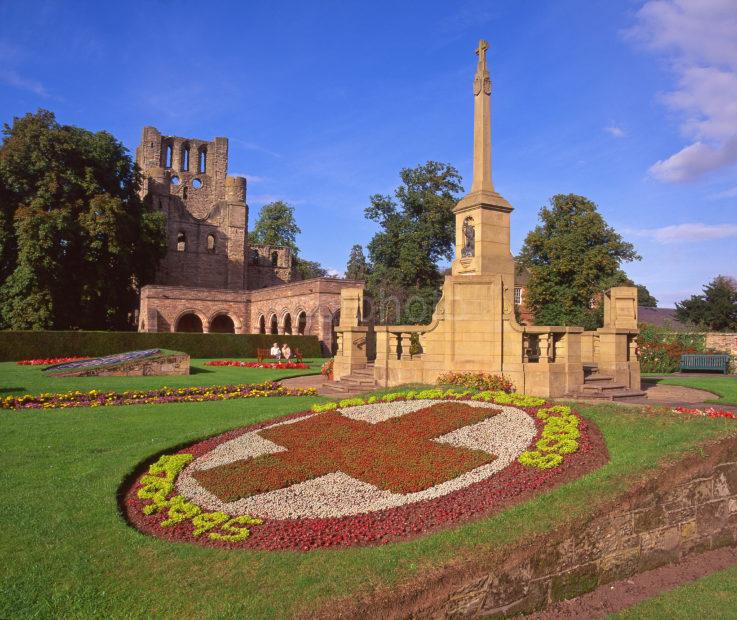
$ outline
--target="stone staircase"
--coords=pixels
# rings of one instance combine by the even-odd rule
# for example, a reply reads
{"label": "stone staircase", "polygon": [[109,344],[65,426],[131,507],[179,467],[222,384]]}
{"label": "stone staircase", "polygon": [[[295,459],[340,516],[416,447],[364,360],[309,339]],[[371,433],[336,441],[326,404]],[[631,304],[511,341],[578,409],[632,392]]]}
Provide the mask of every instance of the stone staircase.
{"label": "stone staircase", "polygon": [[336,381],[332,381],[323,383],[321,391],[327,396],[333,394],[337,396],[359,393],[369,391],[377,387],[377,383],[374,377],[374,364],[370,361],[364,368],[354,369],[352,373]]}
{"label": "stone staircase", "polygon": [[584,383],[577,392],[569,395],[574,398],[587,399],[594,399],[612,401],[621,401],[625,402],[630,399],[639,399],[645,397],[645,392],[638,390],[629,388],[624,384],[615,382],[612,376],[606,375],[599,372],[598,366],[591,364],[589,365],[584,365]]}

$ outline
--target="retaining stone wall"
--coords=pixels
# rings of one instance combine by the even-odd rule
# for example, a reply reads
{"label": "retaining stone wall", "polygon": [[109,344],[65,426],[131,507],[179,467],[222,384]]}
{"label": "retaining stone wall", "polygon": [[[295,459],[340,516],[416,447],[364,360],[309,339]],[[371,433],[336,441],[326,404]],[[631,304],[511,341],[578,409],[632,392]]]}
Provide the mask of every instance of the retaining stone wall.
{"label": "retaining stone wall", "polygon": [[737,543],[737,438],[729,438],[705,447],[703,454],[690,456],[675,464],[662,468],[646,482],[628,492],[615,505],[599,511],[593,518],[552,532],[493,558],[473,572],[458,567],[458,574],[466,574],[465,580],[455,579],[447,573],[408,597],[405,590],[402,601],[387,602],[387,616],[448,617],[506,616],[536,611],[553,602],[578,596],[599,586],[679,560],[685,556]]}

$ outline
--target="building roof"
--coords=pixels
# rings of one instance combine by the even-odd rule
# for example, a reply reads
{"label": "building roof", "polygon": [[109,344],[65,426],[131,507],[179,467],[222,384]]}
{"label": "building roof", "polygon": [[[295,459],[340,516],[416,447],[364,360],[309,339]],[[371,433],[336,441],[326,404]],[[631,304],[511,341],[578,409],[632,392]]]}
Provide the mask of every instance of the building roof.
{"label": "building roof", "polygon": [[687,330],[688,326],[676,318],[676,310],[673,308],[655,308],[642,306],[638,306],[638,322],[657,326],[670,328],[676,331],[682,331]]}

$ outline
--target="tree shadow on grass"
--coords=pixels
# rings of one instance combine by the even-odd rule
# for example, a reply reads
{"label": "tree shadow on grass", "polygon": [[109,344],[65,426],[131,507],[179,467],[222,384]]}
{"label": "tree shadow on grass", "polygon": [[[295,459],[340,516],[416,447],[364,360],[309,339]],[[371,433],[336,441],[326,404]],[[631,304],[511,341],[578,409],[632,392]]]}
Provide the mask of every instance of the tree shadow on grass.
{"label": "tree shadow on grass", "polygon": [[21,393],[25,394],[27,392],[26,388],[22,387],[0,387],[0,394],[5,393]]}
{"label": "tree shadow on grass", "polygon": [[207,369],[196,367],[190,367],[190,375],[208,373],[212,373],[215,371]]}

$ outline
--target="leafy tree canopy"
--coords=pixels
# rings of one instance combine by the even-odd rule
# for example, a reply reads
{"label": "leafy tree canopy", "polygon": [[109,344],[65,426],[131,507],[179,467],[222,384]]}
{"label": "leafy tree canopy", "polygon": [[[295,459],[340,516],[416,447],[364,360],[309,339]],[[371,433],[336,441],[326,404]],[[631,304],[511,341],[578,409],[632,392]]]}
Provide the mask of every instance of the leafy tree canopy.
{"label": "leafy tree canopy", "polygon": [[640,284],[636,284],[637,289],[638,293],[638,304],[639,306],[655,308],[657,307],[658,300],[651,294],[645,285]]}
{"label": "leafy tree canopy", "polygon": [[552,196],[549,206],[542,208],[539,213],[541,224],[528,234],[519,257],[520,263],[530,271],[527,293],[527,305],[534,313],[537,325],[579,325],[591,330],[601,324],[602,309],[597,300],[607,288],[627,283],[627,277],[621,269],[621,262],[640,259],[632,244],[625,242],[619,234],[605,222],[593,202],[584,197],[572,194]]}
{"label": "leafy tree canopy", "polygon": [[731,277],[720,275],[703,287],[703,294],[692,296],[688,299],[676,304],[676,315],[678,319],[712,331],[737,331],[737,280]]}
{"label": "leafy tree canopy", "polygon": [[365,280],[368,274],[368,264],[361,245],[356,244],[351,249],[346,269],[345,277],[350,280]]}
{"label": "leafy tree canopy", "polygon": [[250,243],[279,246],[285,246],[291,248],[295,256],[299,253],[295,238],[301,231],[296,223],[294,215],[294,208],[283,201],[276,201],[264,205],[261,209],[250,236]]}
{"label": "leafy tree canopy", "polygon": [[58,124],[52,111],[41,110],[15,119],[11,127],[5,123],[0,154],[0,325],[14,329],[129,329],[134,327],[133,313],[137,305],[138,287],[151,279],[156,265],[166,249],[165,221],[162,214],[153,212],[138,196],[140,185],[139,173],[123,145],[107,132],[94,133],[77,127]]}
{"label": "leafy tree canopy", "polygon": [[297,271],[303,280],[328,276],[328,270],[318,262],[305,260],[297,257],[296,262],[296,267]]}
{"label": "leafy tree canopy", "polygon": [[401,183],[392,196],[372,195],[371,204],[365,211],[366,217],[381,226],[368,245],[370,267],[367,288],[379,307],[379,321],[386,322],[424,323],[430,320],[441,279],[437,264],[439,259],[452,259],[455,233],[453,208],[462,189],[460,174],[452,165],[430,161],[423,165],[402,169],[400,173]]}

